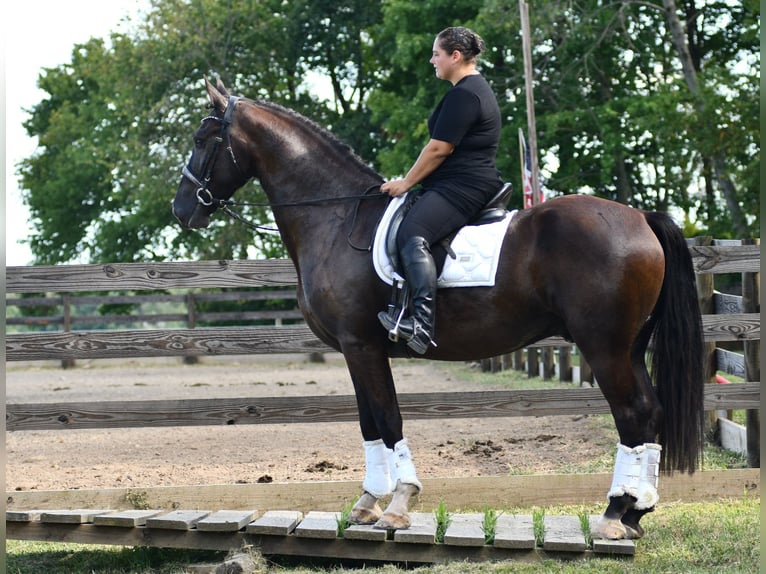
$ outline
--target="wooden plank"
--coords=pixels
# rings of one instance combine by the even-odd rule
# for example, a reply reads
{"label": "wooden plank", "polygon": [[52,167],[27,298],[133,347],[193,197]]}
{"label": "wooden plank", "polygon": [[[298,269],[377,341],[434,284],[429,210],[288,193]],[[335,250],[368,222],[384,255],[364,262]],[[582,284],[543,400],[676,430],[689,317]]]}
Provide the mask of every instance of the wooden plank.
{"label": "wooden plank", "polygon": [[93,521],[94,525],[130,528],[141,526],[145,526],[147,519],[163,514],[163,510],[124,510],[94,517]]}
{"label": "wooden plank", "polygon": [[113,358],[157,357],[170,356],[210,356],[223,355],[327,352],[331,349],[315,337],[308,327],[303,325],[280,327],[270,326],[153,330],[80,331],[48,333],[47,332],[6,334],[6,361]]}
{"label": "wooden plank", "polygon": [[210,511],[202,510],[177,510],[169,513],[153,517],[147,518],[146,523],[147,528],[178,530],[189,530],[195,527],[198,522],[210,514]]}
{"label": "wooden plank", "polygon": [[203,531],[212,531],[216,532],[237,531],[243,528],[255,518],[257,510],[220,510],[198,521],[196,525],[197,529]]}
{"label": "wooden plank", "polygon": [[723,349],[717,348],[715,352],[717,370],[723,371],[728,374],[742,378],[746,378],[745,367],[745,360],[743,354],[730,351]]}
{"label": "wooden plank", "polygon": [[484,514],[480,513],[470,513],[468,514],[456,514],[451,516],[451,521],[445,532],[444,539],[444,544],[459,546],[485,546],[485,535],[482,528]]}
{"label": "wooden plank", "polygon": [[[603,504],[613,478],[610,472],[589,474],[553,474],[488,476],[452,478],[421,478],[424,488],[418,498],[418,508],[436,508],[441,501],[449,501],[450,506],[458,508],[481,508],[488,504],[498,507],[511,506],[548,506],[553,500],[558,504]],[[280,507],[306,512],[310,510],[336,511],[340,501],[354,499],[360,495],[360,480],[349,481],[179,486],[141,489],[140,494],[150,508],[200,508],[213,507],[233,509]],[[705,501],[741,497],[745,491],[749,496],[760,497],[760,469],[755,469],[698,471],[692,476],[679,473],[660,475],[660,500],[677,500],[685,502]],[[110,488],[89,490],[6,491],[6,510],[112,507],[116,509],[126,508],[126,496],[137,491],[133,488]]]}
{"label": "wooden plank", "polygon": [[41,515],[43,511],[39,510],[19,510],[15,511],[6,511],[6,522],[32,522],[39,521]]}
{"label": "wooden plank", "polygon": [[[67,402],[58,403],[6,404],[6,430],[11,431],[121,428],[224,425],[338,422],[355,422],[358,418],[356,400],[352,394],[302,397],[270,397],[174,400]],[[572,388],[568,389],[548,389],[430,393],[403,393],[398,396],[402,416],[407,420],[428,420],[448,418],[477,418],[523,416],[602,414],[611,412],[599,388]],[[705,410],[760,408],[760,382],[726,385],[705,385]]]}
{"label": "wooden plank", "polygon": [[338,532],[338,521],[341,514],[337,512],[317,511],[310,511],[296,527],[294,531],[295,535],[299,537],[327,539],[333,539],[337,538]]}
{"label": "wooden plank", "polygon": [[41,513],[40,517],[40,521],[46,523],[71,524],[76,524],[91,523],[97,515],[113,512],[110,510],[75,509],[73,510],[49,510]]}
{"label": "wooden plank", "polygon": [[760,340],[760,313],[734,313],[723,315],[703,315],[703,329],[706,342]]}
{"label": "wooden plank", "polygon": [[725,246],[719,245],[703,246],[689,246],[693,265],[696,273],[725,273],[758,272],[760,267],[760,250],[758,245],[747,245]]}
{"label": "wooden plank", "polygon": [[[140,290],[155,290],[177,288],[186,288],[280,286],[293,286],[298,281],[294,266],[289,259],[266,259],[262,260],[233,260],[185,262],[114,263],[102,265],[11,266],[6,268],[6,292],[15,293]],[[758,245],[713,246],[690,246],[693,265],[697,273],[759,272],[760,264],[760,250]]]}
{"label": "wooden plank", "polygon": [[501,514],[497,520],[494,544],[495,547],[518,549],[534,549],[536,543],[533,526],[533,517],[530,515],[509,515]]}
{"label": "wooden plank", "polygon": [[[613,554],[617,555],[630,556],[635,555],[635,542],[632,540],[613,540],[598,538],[593,538],[592,543],[592,548],[594,553]],[[590,531],[594,532],[600,516],[596,515],[589,515],[589,523]]]}
{"label": "wooden plank", "polygon": [[343,538],[349,540],[359,540],[379,542],[384,542],[387,540],[388,534],[387,530],[375,528],[374,525],[354,525],[347,527],[344,531]]}
{"label": "wooden plank", "polygon": [[303,517],[303,513],[298,511],[274,510],[266,512],[259,518],[247,525],[246,532],[250,534],[282,536],[286,536],[292,533]]}
{"label": "wooden plank", "polygon": [[6,291],[19,293],[137,290],[154,290],[176,288],[188,288],[192,289],[230,287],[291,286],[298,282],[294,266],[289,259],[268,259],[264,260],[232,260],[185,262],[115,263],[101,265],[83,265],[14,267],[6,267]]}
{"label": "wooden plank", "polygon": [[[6,333],[6,361],[153,357],[174,356],[213,356],[222,355],[330,352],[330,348],[319,340],[306,325],[270,326],[204,328],[194,329],[112,330],[58,332]],[[707,342],[760,340],[760,313],[739,313],[727,315],[703,315],[703,333]],[[560,346],[565,343],[561,338],[554,337],[534,343],[534,347],[549,346]]]}
{"label": "wooden plank", "polygon": [[584,552],[587,548],[585,537],[583,533],[579,518],[574,516],[544,516],[544,522],[545,532],[543,546],[544,550],[549,551],[580,552]]}
{"label": "wooden plank", "polygon": [[91,525],[73,525],[26,523],[8,523],[6,539],[39,540],[87,544],[102,544],[122,546],[143,546],[228,551],[249,545],[256,547],[265,555],[294,556],[304,558],[320,558],[394,562],[412,564],[442,564],[466,561],[523,561],[539,563],[540,557],[536,552],[487,547],[464,547],[439,544],[398,544],[390,541],[382,543],[358,540],[301,538],[296,536],[255,536],[241,532],[205,532],[194,529],[186,531],[139,528],[116,528]]}
{"label": "wooden plank", "polygon": [[394,540],[399,543],[434,544],[436,535],[436,521],[433,513],[410,512],[411,526],[405,530],[396,530],[394,536]]}

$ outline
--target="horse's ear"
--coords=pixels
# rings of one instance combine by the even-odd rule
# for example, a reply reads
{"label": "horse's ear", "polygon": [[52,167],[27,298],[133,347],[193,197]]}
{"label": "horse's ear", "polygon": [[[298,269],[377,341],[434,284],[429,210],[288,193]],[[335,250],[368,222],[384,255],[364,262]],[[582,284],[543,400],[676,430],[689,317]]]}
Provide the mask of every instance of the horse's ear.
{"label": "horse's ear", "polygon": [[217,81],[218,86],[213,86],[206,76],[205,80],[206,88],[210,101],[212,107],[222,112],[225,111],[228,104],[228,93],[220,78]]}

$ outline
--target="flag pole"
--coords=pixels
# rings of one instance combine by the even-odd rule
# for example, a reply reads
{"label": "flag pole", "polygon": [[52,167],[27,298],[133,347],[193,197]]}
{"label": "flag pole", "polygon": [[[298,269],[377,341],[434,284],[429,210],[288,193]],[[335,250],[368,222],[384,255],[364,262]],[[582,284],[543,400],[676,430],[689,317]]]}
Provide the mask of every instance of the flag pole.
{"label": "flag pole", "polygon": [[532,177],[532,202],[534,206],[540,202],[540,184],[536,130],[533,88],[533,73],[531,55],[531,36],[529,22],[528,5],[525,0],[519,0],[522,34],[522,41],[526,95],[527,118],[529,137],[529,149]]}

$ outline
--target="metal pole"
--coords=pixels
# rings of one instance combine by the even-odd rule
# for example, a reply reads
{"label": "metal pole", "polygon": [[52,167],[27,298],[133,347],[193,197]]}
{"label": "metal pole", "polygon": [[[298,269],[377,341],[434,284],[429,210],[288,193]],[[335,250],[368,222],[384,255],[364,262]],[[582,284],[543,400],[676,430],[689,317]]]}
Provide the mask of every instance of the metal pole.
{"label": "metal pole", "polygon": [[539,204],[540,196],[540,185],[536,131],[533,88],[533,74],[531,54],[531,36],[529,24],[528,5],[524,0],[519,0],[522,34],[522,41],[524,64],[524,71],[526,91],[526,100],[530,157],[532,177],[533,205]]}

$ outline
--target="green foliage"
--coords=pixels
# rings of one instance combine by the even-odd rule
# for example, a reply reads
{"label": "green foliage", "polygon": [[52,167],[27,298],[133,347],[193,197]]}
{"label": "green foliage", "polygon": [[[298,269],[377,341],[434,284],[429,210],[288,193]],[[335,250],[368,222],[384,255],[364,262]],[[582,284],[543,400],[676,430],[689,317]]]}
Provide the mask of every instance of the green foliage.
{"label": "green foliage", "polygon": [[484,535],[485,544],[490,545],[494,543],[496,533],[497,521],[500,513],[495,509],[485,505],[483,512],[483,518],[481,527]]}
{"label": "green foliage", "polygon": [[443,543],[445,534],[452,521],[451,514],[447,509],[445,502],[441,500],[437,508],[434,512],[434,517],[436,524],[436,528],[435,539],[437,543]]}
{"label": "green foliage", "polygon": [[532,512],[533,524],[533,531],[535,539],[535,545],[538,547],[542,547],[545,539],[545,526],[544,521],[545,513],[545,509],[539,508],[534,508]]}
{"label": "green foliage", "polygon": [[[481,61],[482,70],[498,95],[505,121],[498,164],[505,179],[519,186],[518,128],[528,129],[518,4],[504,0],[446,0],[369,2],[364,0],[260,0],[222,4],[213,0],[156,0],[131,32],[91,39],[73,49],[70,61],[42,71],[38,81],[47,98],[31,106],[26,131],[39,140],[39,150],[16,166],[35,230],[29,242],[37,263],[132,261],[285,255],[279,237],[217,218],[206,232],[182,231],[168,209],[190,149],[191,133],[206,112],[202,75],[220,76],[233,92],[283,103],[327,126],[388,177],[406,172],[427,139],[426,118],[449,85],[436,79],[428,62],[434,35],[447,26],[461,24],[476,28],[490,48]],[[542,174],[550,194],[593,193],[639,207],[684,213],[685,228],[719,237],[758,235],[760,204],[760,38],[760,5],[752,0],[740,3],[700,0],[678,2],[700,88],[696,95],[687,88],[661,6],[652,2],[549,1],[542,10],[535,2],[530,5],[538,143]],[[267,207],[242,207],[244,218],[264,224],[273,222]],[[256,181],[237,193],[241,201],[263,202],[265,198]],[[327,80],[328,94],[312,89],[318,76]],[[521,193],[516,191],[510,206],[521,205]]]}
{"label": "green foliage", "polygon": [[353,510],[354,505],[354,501],[349,501],[343,506],[336,519],[338,534],[338,538],[343,538],[345,530],[352,525],[349,518]]}

